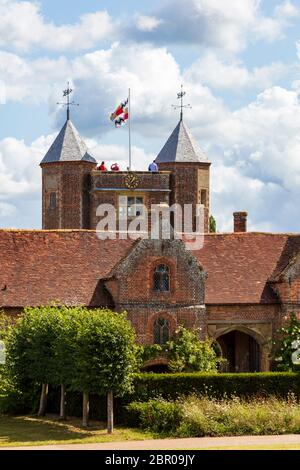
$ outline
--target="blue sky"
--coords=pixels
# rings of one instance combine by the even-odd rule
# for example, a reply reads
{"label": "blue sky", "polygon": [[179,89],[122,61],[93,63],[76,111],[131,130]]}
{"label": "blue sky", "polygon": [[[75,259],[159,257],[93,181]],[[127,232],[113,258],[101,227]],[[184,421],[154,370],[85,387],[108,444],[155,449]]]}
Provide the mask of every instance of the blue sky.
{"label": "blue sky", "polygon": [[38,165],[65,120],[65,111],[55,104],[62,99],[62,91],[70,79],[75,92],[73,97],[81,106],[72,110],[72,120],[98,160],[119,161],[124,169],[127,165],[127,129],[115,130],[108,119],[109,112],[126,97],[128,88],[132,90],[133,153],[135,169],[143,169],[155,157],[177,123],[178,115],[170,106],[176,102],[176,94],[183,83],[193,110],[185,112],[185,120],[195,137],[212,160],[211,205],[220,231],[232,231],[232,211],[248,210],[250,229],[262,231],[299,231],[300,161],[300,107],[299,102],[300,80],[300,4],[295,0],[226,0],[226,10],[223,0],[166,0],[155,1],[45,0],[36,1],[0,0],[0,227],[40,228],[41,224],[40,204],[41,194],[41,173]]}

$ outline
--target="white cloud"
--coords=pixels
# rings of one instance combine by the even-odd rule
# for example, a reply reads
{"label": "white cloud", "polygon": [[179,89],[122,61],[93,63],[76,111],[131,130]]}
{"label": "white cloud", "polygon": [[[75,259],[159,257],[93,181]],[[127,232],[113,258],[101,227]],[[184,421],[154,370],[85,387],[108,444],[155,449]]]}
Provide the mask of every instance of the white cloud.
{"label": "white cloud", "polygon": [[291,67],[279,62],[248,70],[246,66],[242,65],[240,61],[232,59],[228,60],[218,57],[214,52],[208,52],[201,58],[194,62],[190,68],[186,70],[185,77],[191,83],[199,83],[207,84],[213,88],[219,90],[227,90],[239,91],[252,88],[262,90],[269,87],[286,76],[291,71]]}
{"label": "white cloud", "polygon": [[[111,144],[103,144],[95,139],[87,139],[86,142],[91,152],[94,157],[99,163],[105,161],[106,165],[109,170],[112,164],[118,163],[121,171],[126,171],[129,163],[129,155],[128,148],[121,145]],[[147,170],[149,163],[154,160],[155,154],[151,153],[147,153],[141,148],[136,146],[132,146],[132,157],[133,169],[137,171],[143,171]]]}
{"label": "white cloud", "polygon": [[249,41],[260,40],[260,39],[272,41],[283,37],[285,29],[290,26],[291,20],[298,15],[299,9],[290,2],[286,1],[275,8],[273,15],[267,16],[262,13],[260,0],[245,0],[241,1],[231,0],[226,0],[226,7],[223,0],[178,0],[171,0],[164,3],[152,14],[163,23],[156,26],[155,30],[141,30],[137,27],[132,27],[130,31],[133,38],[163,44],[167,43],[196,44],[209,48],[216,48],[228,53],[236,53],[244,49]]}
{"label": "white cloud", "polygon": [[284,19],[288,20],[288,19],[292,18],[299,17],[300,12],[299,7],[296,7],[293,3],[288,0],[287,0],[282,3],[278,5],[275,7],[274,14],[275,18]]}
{"label": "white cloud", "polygon": [[158,25],[162,23],[162,20],[160,20],[152,16],[150,16],[138,14],[136,18],[136,24],[137,28],[141,31],[145,31],[149,32],[155,30],[158,26]]}
{"label": "white cloud", "polygon": [[26,51],[34,47],[58,51],[71,50],[79,50],[91,48],[100,42],[107,39],[113,32],[116,24],[106,11],[100,11],[93,13],[82,15],[77,24],[66,24],[59,26],[45,20],[41,13],[40,6],[38,3],[28,1],[6,0],[0,0],[0,47],[6,47],[15,49],[19,51]]}
{"label": "white cloud", "polygon": [[0,217],[11,217],[16,215],[16,209],[14,205],[1,202],[0,203]]}

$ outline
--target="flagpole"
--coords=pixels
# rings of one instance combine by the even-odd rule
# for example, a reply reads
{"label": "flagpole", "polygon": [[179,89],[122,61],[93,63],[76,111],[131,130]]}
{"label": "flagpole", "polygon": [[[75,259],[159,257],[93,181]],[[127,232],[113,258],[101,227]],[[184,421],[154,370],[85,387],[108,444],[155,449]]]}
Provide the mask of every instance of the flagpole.
{"label": "flagpole", "polygon": [[132,161],[131,144],[131,89],[129,88],[128,102],[129,120],[129,157],[129,169],[131,172],[132,168]]}

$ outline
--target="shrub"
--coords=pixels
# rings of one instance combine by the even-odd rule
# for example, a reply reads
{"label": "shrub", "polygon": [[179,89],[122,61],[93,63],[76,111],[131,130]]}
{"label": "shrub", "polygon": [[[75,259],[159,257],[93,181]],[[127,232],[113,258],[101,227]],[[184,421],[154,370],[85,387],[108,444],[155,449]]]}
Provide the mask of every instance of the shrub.
{"label": "shrub", "polygon": [[157,433],[174,433],[177,427],[182,418],[182,408],[175,402],[168,402],[162,399],[150,400],[149,402],[145,403],[134,402],[127,406],[127,409],[131,418],[131,425],[137,425],[145,429],[147,429]]}
{"label": "shrub", "polygon": [[194,372],[198,371],[205,372],[215,372],[217,371],[219,360],[214,350],[211,346],[209,340],[203,341],[199,341],[199,331],[197,330],[191,331],[181,326],[180,326],[176,332],[174,338],[170,341],[167,344],[169,359],[169,369],[173,372]]}
{"label": "shrub", "polygon": [[292,370],[299,370],[293,363],[293,354],[297,348],[294,344],[300,341],[300,322],[294,313],[292,313],[289,319],[283,327],[278,330],[279,340],[274,343],[274,349],[273,358],[275,362],[277,370],[285,371]]}
{"label": "shrub", "polygon": [[266,396],[275,395],[278,397],[286,397],[291,393],[300,398],[300,373],[286,372],[271,373],[241,373],[237,374],[221,373],[190,373],[168,374],[152,374],[146,373],[137,375],[135,379],[135,391],[131,401],[147,401],[154,398],[161,397],[168,400],[172,400],[193,394],[202,395],[216,398],[220,398],[236,396],[244,397],[255,396]]}
{"label": "shrub", "polygon": [[151,400],[145,403],[132,403],[127,407],[129,411],[135,418],[135,423],[143,428],[160,434],[181,437],[223,436],[238,435],[270,435],[300,432],[300,406],[294,396],[290,395],[287,400],[280,400],[274,397],[257,400],[245,400],[237,398],[217,400],[204,397],[191,396],[186,399],[168,402],[160,399],[156,400]]}

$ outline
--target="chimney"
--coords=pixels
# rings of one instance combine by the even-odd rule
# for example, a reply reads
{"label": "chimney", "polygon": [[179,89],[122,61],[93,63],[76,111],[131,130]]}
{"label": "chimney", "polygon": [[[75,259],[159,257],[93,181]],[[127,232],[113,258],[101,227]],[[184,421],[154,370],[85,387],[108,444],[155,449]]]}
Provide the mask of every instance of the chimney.
{"label": "chimney", "polygon": [[237,233],[243,232],[247,232],[247,219],[248,213],[246,212],[236,212],[233,214],[234,220],[234,232]]}

